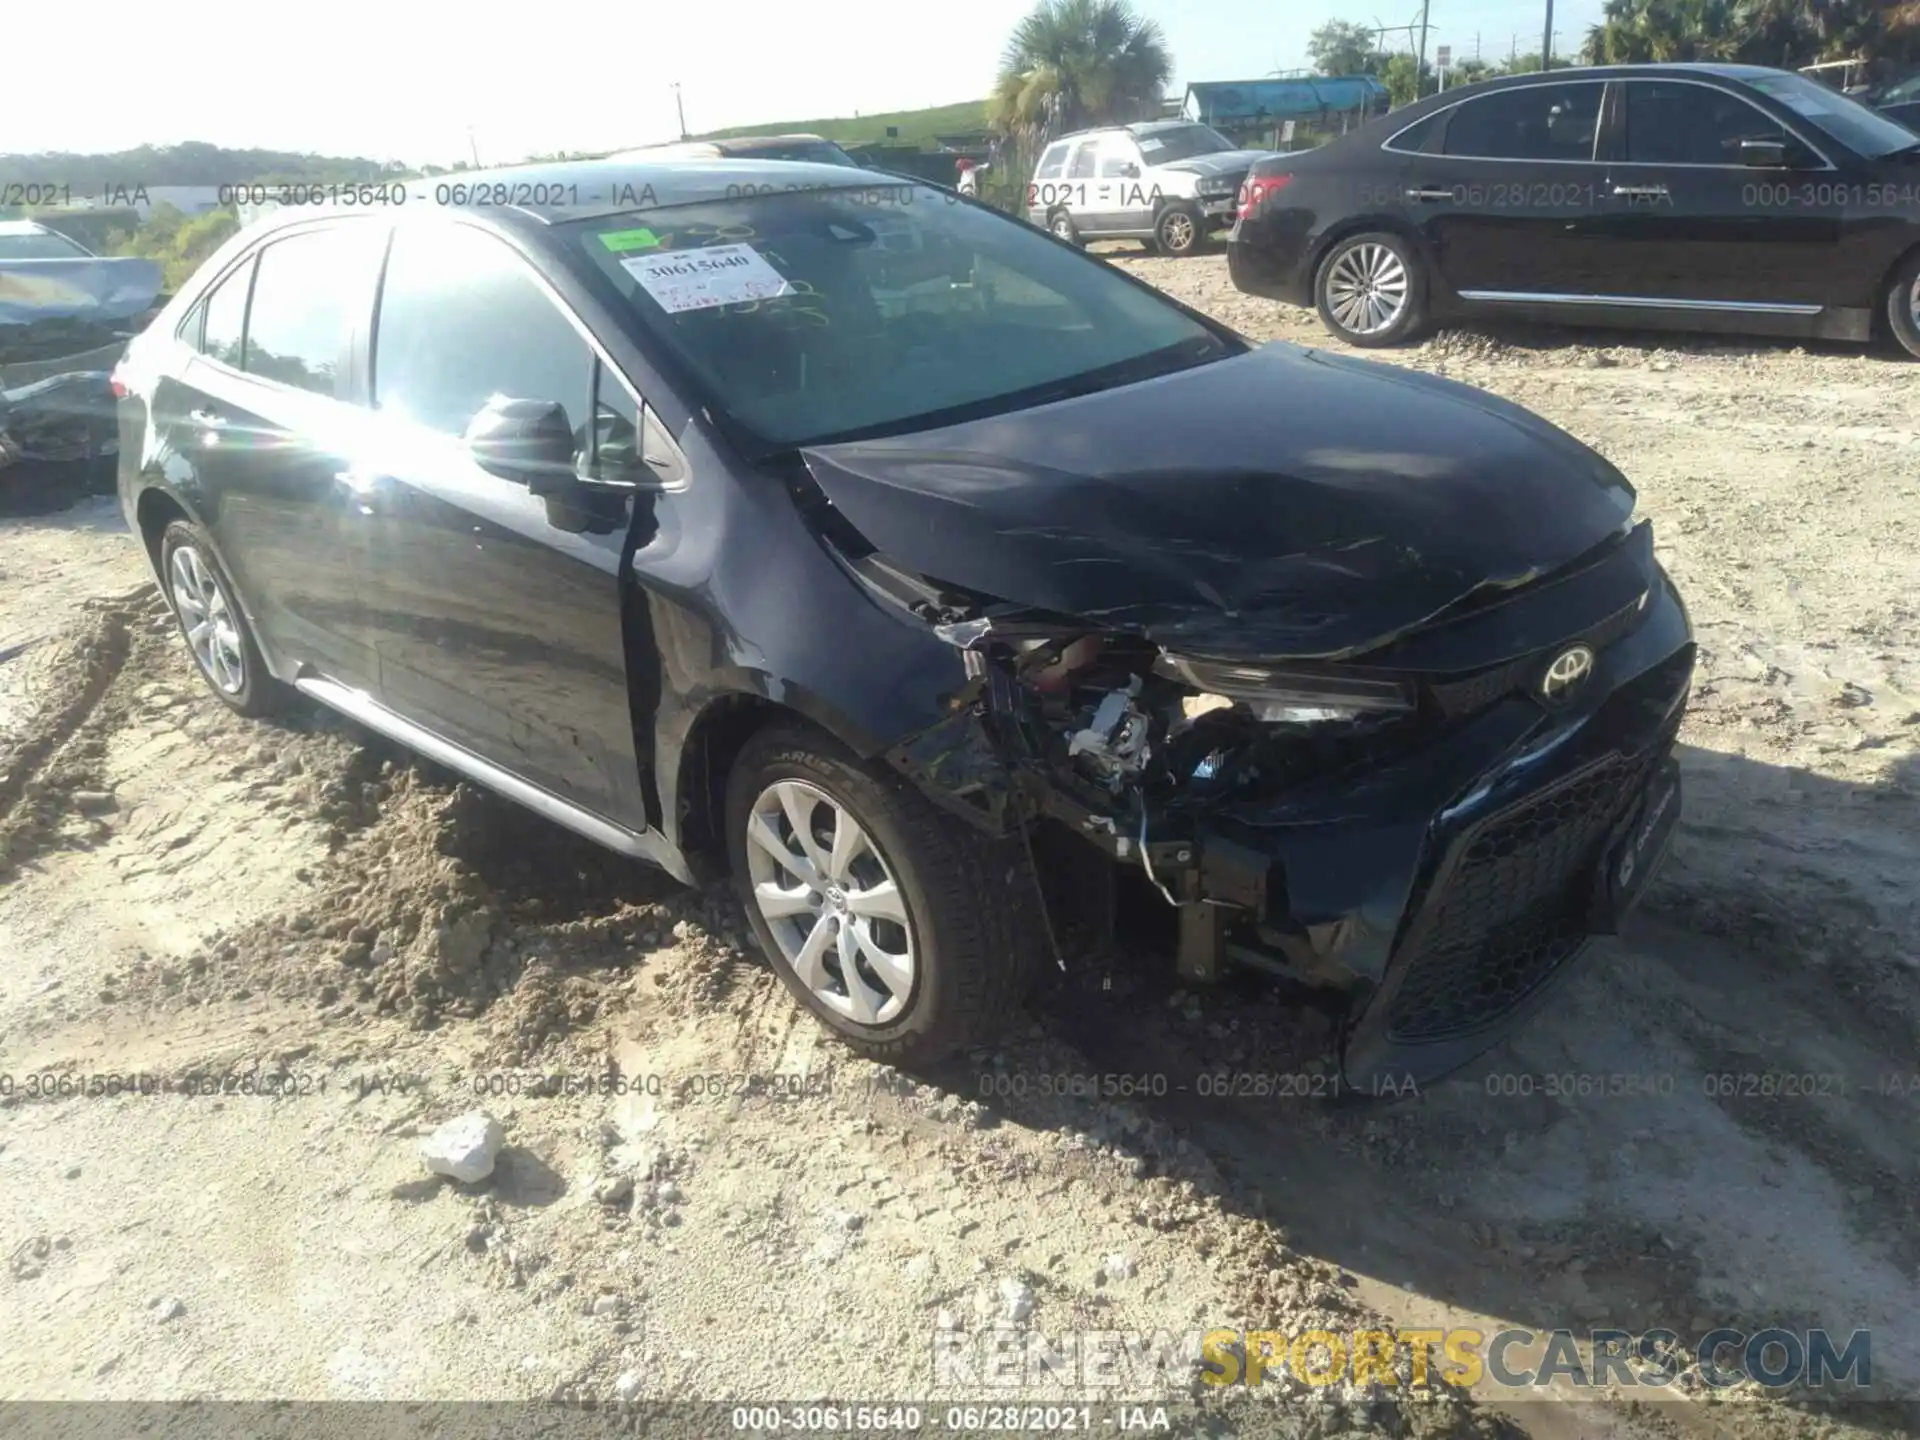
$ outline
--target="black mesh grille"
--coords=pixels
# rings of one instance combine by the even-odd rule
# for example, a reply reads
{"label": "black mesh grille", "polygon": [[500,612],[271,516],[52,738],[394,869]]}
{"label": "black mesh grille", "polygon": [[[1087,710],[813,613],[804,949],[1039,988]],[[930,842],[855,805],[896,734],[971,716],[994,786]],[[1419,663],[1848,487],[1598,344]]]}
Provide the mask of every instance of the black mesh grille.
{"label": "black mesh grille", "polygon": [[1579,948],[1584,936],[1588,886],[1609,830],[1633,801],[1650,773],[1656,750],[1638,758],[1615,757],[1486,818],[1465,840],[1465,849],[1422,922],[1409,937],[1413,948],[1403,961],[1408,970],[1390,1004],[1389,1029],[1400,1040],[1429,1040],[1472,1031],[1510,1010]]}

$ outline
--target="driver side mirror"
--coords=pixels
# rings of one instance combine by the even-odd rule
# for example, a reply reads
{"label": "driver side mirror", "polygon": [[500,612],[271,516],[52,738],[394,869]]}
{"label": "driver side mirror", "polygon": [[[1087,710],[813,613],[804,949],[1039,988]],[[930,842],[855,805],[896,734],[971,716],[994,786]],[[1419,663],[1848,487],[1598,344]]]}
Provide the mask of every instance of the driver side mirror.
{"label": "driver side mirror", "polygon": [[480,467],[499,478],[526,485],[534,495],[555,494],[577,483],[575,435],[563,405],[558,402],[496,396],[488,400],[467,425],[463,438],[470,454]]}
{"label": "driver side mirror", "polygon": [[1768,139],[1743,139],[1740,143],[1740,157],[1742,165],[1753,168],[1784,168],[1788,165],[1787,148],[1783,141]]}
{"label": "driver side mirror", "polygon": [[1141,171],[1140,166],[1134,162],[1123,162],[1120,172],[1124,178],[1139,178]]}

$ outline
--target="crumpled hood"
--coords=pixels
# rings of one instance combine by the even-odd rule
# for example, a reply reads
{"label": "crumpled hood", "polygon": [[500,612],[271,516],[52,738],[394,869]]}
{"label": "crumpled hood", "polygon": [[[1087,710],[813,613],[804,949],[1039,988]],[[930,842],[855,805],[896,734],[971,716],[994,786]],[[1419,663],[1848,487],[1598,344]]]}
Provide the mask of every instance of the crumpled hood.
{"label": "crumpled hood", "polygon": [[[1254,162],[1269,157],[1273,152],[1261,150],[1239,150],[1198,156],[1183,160],[1166,162],[1153,167],[1159,169],[1194,173],[1206,177],[1244,173]],[[1151,164],[1151,156],[1146,154],[1145,159]]]}
{"label": "crumpled hood", "polygon": [[1502,399],[1434,375],[1277,344],[1177,374],[1058,403],[903,437],[810,448],[802,456],[826,497],[880,553],[931,577],[1019,605],[1076,616],[1204,655],[1329,658],[1368,650],[1424,622],[1483,586],[1510,587],[1569,563],[1623,528],[1634,492],[1615,468],[1560,430]]}
{"label": "crumpled hood", "polygon": [[157,262],[135,257],[77,257],[70,259],[0,260],[0,325],[22,325],[55,318],[72,318],[100,322],[130,318],[150,308],[162,288],[163,274]]}

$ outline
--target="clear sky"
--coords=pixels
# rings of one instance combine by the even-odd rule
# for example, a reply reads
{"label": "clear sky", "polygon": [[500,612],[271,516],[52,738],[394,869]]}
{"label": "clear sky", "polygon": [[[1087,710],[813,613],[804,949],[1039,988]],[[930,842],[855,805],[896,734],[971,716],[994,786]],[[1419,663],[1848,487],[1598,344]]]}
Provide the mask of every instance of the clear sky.
{"label": "clear sky", "polygon": [[[1008,33],[1031,0],[974,0],[950,8],[888,0],[818,0],[799,6],[763,0],[576,0],[562,5],[485,0],[330,0],[281,8],[254,0],[86,0],[80,4],[9,0],[0,42],[0,151],[107,151],[187,140],[434,164],[467,157],[470,127],[483,164],[503,163],[532,153],[648,144],[675,136],[673,82],[680,83],[691,131],[779,120],[920,108],[986,94]],[[1163,28],[1175,61],[1174,94],[1192,80],[1243,79],[1305,64],[1305,37],[1327,18],[1395,26],[1418,20],[1418,0],[1321,0],[1301,6],[1239,0],[1135,0]],[[1477,32],[1484,56],[1537,49],[1544,15],[1541,0],[1431,0],[1429,43],[1471,55]],[[1559,53],[1574,53],[1602,0],[1556,0]]]}

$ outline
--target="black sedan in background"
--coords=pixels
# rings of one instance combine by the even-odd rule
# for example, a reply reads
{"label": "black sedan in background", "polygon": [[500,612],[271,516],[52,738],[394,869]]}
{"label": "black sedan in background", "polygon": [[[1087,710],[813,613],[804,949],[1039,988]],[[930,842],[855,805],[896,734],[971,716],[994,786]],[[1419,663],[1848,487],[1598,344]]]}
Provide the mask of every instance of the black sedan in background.
{"label": "black sedan in background", "polygon": [[1413,104],[1314,151],[1262,160],[1248,174],[1228,252],[1231,273],[1240,290],[1317,308],[1325,326],[1352,345],[1381,346],[1408,338],[1430,319],[1499,312],[1530,319],[1865,340],[1886,332],[1920,356],[1920,134],[1804,76],[1755,66],[1651,65],[1572,69],[1481,83]]}

